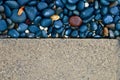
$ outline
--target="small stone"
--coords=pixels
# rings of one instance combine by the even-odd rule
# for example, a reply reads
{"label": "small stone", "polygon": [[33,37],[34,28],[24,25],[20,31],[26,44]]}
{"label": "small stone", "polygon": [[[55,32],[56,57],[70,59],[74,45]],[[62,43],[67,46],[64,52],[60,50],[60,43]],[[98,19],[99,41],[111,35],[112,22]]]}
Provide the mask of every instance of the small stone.
{"label": "small stone", "polygon": [[82,19],[78,16],[72,16],[71,18],[70,16],[69,22],[72,27],[79,27],[82,23]]}
{"label": "small stone", "polygon": [[104,27],[103,32],[105,37],[109,36],[109,31],[107,27]]}
{"label": "small stone", "polygon": [[53,21],[58,20],[60,19],[59,15],[54,15],[52,16],[51,17],[51,18]]}

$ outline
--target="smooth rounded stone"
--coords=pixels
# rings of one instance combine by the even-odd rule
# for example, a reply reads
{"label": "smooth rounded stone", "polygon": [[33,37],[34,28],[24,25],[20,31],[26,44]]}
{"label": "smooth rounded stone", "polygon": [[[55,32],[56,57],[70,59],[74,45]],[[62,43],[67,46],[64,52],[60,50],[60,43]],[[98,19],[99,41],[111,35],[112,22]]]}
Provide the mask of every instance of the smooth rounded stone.
{"label": "smooth rounded stone", "polygon": [[109,10],[110,9],[106,6],[103,6],[101,9],[101,14],[103,15],[107,15],[107,14]]}
{"label": "smooth rounded stone", "polygon": [[107,15],[103,17],[103,21],[105,24],[109,24],[113,22],[113,17],[111,15]]}
{"label": "smooth rounded stone", "polygon": [[37,5],[37,1],[31,1],[27,4],[30,6],[34,6]]}
{"label": "smooth rounded stone", "polygon": [[120,23],[117,23],[115,27],[117,29],[115,30],[120,30]]}
{"label": "smooth rounded stone", "polygon": [[81,21],[84,21],[82,22],[86,24],[89,23],[93,18],[94,20],[95,15],[93,15],[88,18],[86,18]]}
{"label": "smooth rounded stone", "polygon": [[72,27],[79,27],[82,23],[82,19],[78,16],[72,16],[71,18],[70,16],[69,23]]}
{"label": "smooth rounded stone", "polygon": [[18,23],[20,23],[25,22],[26,18],[26,15],[24,11],[23,12],[19,17],[18,13],[18,9],[14,9],[12,12],[12,16],[10,18],[13,22]]}
{"label": "smooth rounded stone", "polygon": [[30,1],[31,0],[17,0],[17,1],[20,5],[24,5]]}
{"label": "smooth rounded stone", "polygon": [[94,7],[96,10],[99,9],[100,5],[99,7],[99,2],[97,1],[92,0],[94,1],[92,2],[96,2],[95,3]]}
{"label": "smooth rounded stone", "polygon": [[39,2],[37,5],[38,10],[42,10],[48,7],[48,4],[45,2]]}
{"label": "smooth rounded stone", "polygon": [[114,7],[110,8],[110,12],[112,15],[116,15],[120,12],[119,11],[118,7]]}
{"label": "smooth rounded stone", "polygon": [[79,31],[82,32],[82,33],[87,31],[88,29],[89,28],[85,25],[81,25],[79,28]]}
{"label": "smooth rounded stone", "polygon": [[41,30],[37,32],[35,36],[38,38],[41,37],[42,33]]}
{"label": "smooth rounded stone", "polygon": [[97,14],[95,17],[96,20],[101,20],[102,18],[101,14]]}
{"label": "smooth rounded stone", "polygon": [[35,38],[35,34],[33,33],[28,33],[25,35],[29,38]]}
{"label": "smooth rounded stone", "polygon": [[120,34],[120,33],[117,29],[116,31],[115,29],[114,34],[117,38]]}
{"label": "smooth rounded stone", "polygon": [[76,4],[79,0],[68,0],[68,3],[72,4]]}
{"label": "smooth rounded stone", "polygon": [[36,33],[41,30],[40,29],[40,28],[35,25],[30,25],[28,28],[31,33]]}
{"label": "smooth rounded stone", "polygon": [[0,5],[0,12],[4,12],[4,6]]}
{"label": "smooth rounded stone", "polygon": [[12,15],[12,11],[11,10],[7,5],[3,5],[4,7],[4,11],[6,16],[9,17]]}
{"label": "smooth rounded stone", "polygon": [[60,20],[58,20],[54,22],[54,27],[58,29],[62,27],[63,25],[62,21]]}
{"label": "smooth rounded stone", "polygon": [[13,23],[7,27],[9,28],[7,29],[11,29],[15,27],[15,23]]}
{"label": "smooth rounded stone", "polygon": [[46,31],[42,30],[41,33],[42,34],[41,37],[43,38],[47,38],[48,36]]}
{"label": "smooth rounded stone", "polygon": [[63,2],[60,0],[55,0],[55,3],[57,7],[59,7],[63,8],[64,6]]}
{"label": "smooth rounded stone", "polygon": [[64,31],[64,27],[60,27],[62,28],[56,29],[56,32],[59,34],[63,32]]}
{"label": "smooth rounded stone", "polygon": [[42,15],[45,17],[50,17],[55,14],[55,11],[52,9],[45,9],[42,11]]}
{"label": "smooth rounded stone", "polygon": [[82,11],[80,16],[82,17],[80,18],[84,18],[82,19],[87,18],[93,15],[94,9],[95,8],[90,7],[88,8],[87,8],[83,11]]}
{"label": "smooth rounded stone", "polygon": [[67,15],[69,10],[65,8],[63,11],[63,13]]}
{"label": "smooth rounded stone", "polygon": [[65,5],[67,2],[67,0],[61,0]]}
{"label": "smooth rounded stone", "polygon": [[79,16],[80,14],[80,12],[76,10],[74,10],[73,13],[74,15]]}
{"label": "smooth rounded stone", "polygon": [[52,20],[48,18],[45,18],[40,21],[41,26],[45,27],[49,27],[52,23]]}
{"label": "smooth rounded stone", "polygon": [[70,36],[71,35],[71,31],[72,31],[70,28],[66,30],[65,33],[66,36]]}
{"label": "smooth rounded stone", "polygon": [[20,32],[25,32],[26,29],[27,31],[28,25],[24,23],[20,23],[18,26],[17,31]]}
{"label": "smooth rounded stone", "polygon": [[14,8],[19,8],[19,4],[15,1],[5,1],[5,4],[9,6],[9,7],[13,9]]}
{"label": "smooth rounded stone", "polygon": [[107,0],[100,0],[100,3],[103,5],[107,6],[111,3]]}
{"label": "smooth rounded stone", "polygon": [[77,6],[74,4],[66,4],[66,8],[73,11],[74,10],[75,10]]}
{"label": "smooth rounded stone", "polygon": [[55,12],[55,13],[59,15],[59,14],[63,12],[63,9],[60,7],[58,7]]}
{"label": "smooth rounded stone", "polygon": [[69,24],[69,17],[68,16],[64,16],[62,20],[63,22],[63,24]]}
{"label": "smooth rounded stone", "polygon": [[119,15],[115,15],[117,16],[114,16],[114,23],[116,23],[120,20],[120,16]]}
{"label": "smooth rounded stone", "polygon": [[10,29],[8,32],[8,36],[12,37],[13,38],[18,38],[20,34],[14,29]]}
{"label": "smooth rounded stone", "polygon": [[7,24],[5,20],[0,20],[0,31],[5,31],[7,28]]}
{"label": "smooth rounded stone", "polygon": [[58,15],[52,15],[51,17],[52,21],[55,21],[60,19],[60,16]]}
{"label": "smooth rounded stone", "polygon": [[41,16],[37,16],[34,20],[34,24],[38,25],[40,22],[42,18]]}
{"label": "smooth rounded stone", "polygon": [[96,22],[91,22],[90,25],[90,30],[93,31],[97,30],[98,26]]}
{"label": "smooth rounded stone", "polygon": [[31,21],[33,21],[37,15],[37,11],[36,7],[25,7],[25,11],[28,17]]}
{"label": "smooth rounded stone", "polygon": [[81,38],[86,38],[86,34],[85,33],[81,33],[80,31],[79,36]]}
{"label": "smooth rounded stone", "polygon": [[95,40],[96,39],[100,39],[102,37],[99,35],[94,35]]}
{"label": "smooth rounded stone", "polygon": [[24,32],[22,33],[20,33],[20,38],[26,38],[26,33]]}
{"label": "smooth rounded stone", "polygon": [[115,38],[114,32],[111,30],[109,30],[109,37],[111,38]]}
{"label": "smooth rounded stone", "polygon": [[115,24],[113,23],[111,24],[109,24],[104,27],[106,27],[113,30],[115,29]]}
{"label": "smooth rounded stone", "polygon": [[77,9],[80,11],[84,10],[85,6],[85,5],[84,1],[79,1],[79,3],[77,5]]}
{"label": "smooth rounded stone", "polygon": [[8,18],[6,20],[9,26],[10,25],[12,24],[12,20]]}
{"label": "smooth rounded stone", "polygon": [[76,38],[74,37],[78,37],[78,30],[73,30],[71,33],[71,37]]}

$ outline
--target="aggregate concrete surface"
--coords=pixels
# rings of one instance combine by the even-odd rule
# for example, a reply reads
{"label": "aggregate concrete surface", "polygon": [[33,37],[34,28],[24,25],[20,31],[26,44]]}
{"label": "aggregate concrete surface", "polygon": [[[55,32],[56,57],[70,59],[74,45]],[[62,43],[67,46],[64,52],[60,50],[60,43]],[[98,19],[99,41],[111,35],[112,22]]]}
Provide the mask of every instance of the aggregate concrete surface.
{"label": "aggregate concrete surface", "polygon": [[0,80],[120,80],[119,78],[120,70],[119,47],[119,41],[116,39],[1,39],[0,42]]}

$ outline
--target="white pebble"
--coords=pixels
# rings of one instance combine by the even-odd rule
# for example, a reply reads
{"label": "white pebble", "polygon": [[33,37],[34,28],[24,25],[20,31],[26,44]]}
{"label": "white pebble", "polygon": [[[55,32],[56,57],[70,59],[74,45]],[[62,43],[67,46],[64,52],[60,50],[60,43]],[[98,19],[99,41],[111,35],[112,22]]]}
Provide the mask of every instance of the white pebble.
{"label": "white pebble", "polygon": [[85,2],[85,7],[89,7],[89,3],[87,2]]}

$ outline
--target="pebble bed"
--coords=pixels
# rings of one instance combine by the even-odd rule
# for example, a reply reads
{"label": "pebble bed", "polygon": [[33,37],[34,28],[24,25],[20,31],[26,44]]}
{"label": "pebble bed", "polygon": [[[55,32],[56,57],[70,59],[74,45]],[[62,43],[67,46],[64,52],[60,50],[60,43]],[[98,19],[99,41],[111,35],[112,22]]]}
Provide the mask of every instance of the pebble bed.
{"label": "pebble bed", "polygon": [[0,0],[0,38],[116,38],[120,36],[120,0]]}

